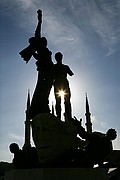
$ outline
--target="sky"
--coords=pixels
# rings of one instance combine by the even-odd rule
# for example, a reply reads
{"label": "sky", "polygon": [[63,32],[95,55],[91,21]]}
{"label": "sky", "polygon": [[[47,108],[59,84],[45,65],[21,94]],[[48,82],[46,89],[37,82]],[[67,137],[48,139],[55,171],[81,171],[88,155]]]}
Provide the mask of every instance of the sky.
{"label": "sky", "polygon": [[[85,128],[85,97],[87,92],[91,115],[93,131],[99,131],[105,133],[110,128],[115,128],[118,135],[117,139],[113,143],[114,149],[120,149],[120,69],[120,1],[118,0],[69,0],[13,0],[1,0],[0,3],[0,161],[4,161],[11,162],[14,155],[9,152],[9,145],[13,142],[17,142],[21,149],[24,143],[24,126],[26,105],[28,89],[30,89],[31,99],[36,84],[37,74],[34,57],[31,59],[27,65],[19,55],[21,50],[28,46],[28,39],[33,36],[37,23],[37,10],[40,9],[43,11],[42,36],[46,37],[48,41],[48,47],[52,52],[52,59],[55,64],[54,56],[57,51],[63,52],[63,63],[68,65],[74,73],[74,76],[68,78],[71,90],[71,94],[72,114],[78,118],[82,118],[82,124]],[[50,99],[50,107],[51,105],[51,101],[54,101],[54,97],[53,92],[51,92]]]}

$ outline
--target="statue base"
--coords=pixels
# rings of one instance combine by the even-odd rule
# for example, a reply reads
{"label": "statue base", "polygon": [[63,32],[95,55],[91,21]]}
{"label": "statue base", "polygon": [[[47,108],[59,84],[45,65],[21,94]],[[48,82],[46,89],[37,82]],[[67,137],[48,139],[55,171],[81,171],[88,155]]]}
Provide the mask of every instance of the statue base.
{"label": "statue base", "polygon": [[59,119],[55,116],[49,113],[44,113],[36,116],[32,121],[32,134],[34,143],[36,147],[38,153],[39,163],[45,163],[53,161],[61,154],[67,150],[71,149],[72,148],[76,148],[77,146],[77,128],[71,123],[73,122],[64,122]]}
{"label": "statue base", "polygon": [[90,179],[99,180],[107,180],[109,179],[107,174],[105,170],[106,169],[100,168],[42,168],[38,169],[28,169],[14,170],[6,172],[4,180],[50,180],[48,179],[57,180],[76,180],[86,180]]}

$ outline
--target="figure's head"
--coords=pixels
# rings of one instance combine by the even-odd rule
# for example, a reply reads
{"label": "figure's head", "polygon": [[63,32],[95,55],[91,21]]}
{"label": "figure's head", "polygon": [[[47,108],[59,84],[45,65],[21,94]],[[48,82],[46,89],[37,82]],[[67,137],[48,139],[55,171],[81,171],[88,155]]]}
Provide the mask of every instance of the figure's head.
{"label": "figure's head", "polygon": [[117,138],[117,134],[116,130],[111,128],[112,129],[109,129],[106,133],[108,139],[111,140],[115,140]]}
{"label": "figure's head", "polygon": [[29,43],[31,44],[35,44],[36,42],[36,41],[35,37],[31,37],[30,39],[29,37]]}
{"label": "figure's head", "polygon": [[41,42],[42,45],[46,47],[47,45],[47,39],[44,37],[42,37],[40,42]]}
{"label": "figure's head", "polygon": [[18,152],[19,151],[19,147],[17,143],[11,143],[9,147],[11,153],[15,153],[14,154]]}
{"label": "figure's head", "polygon": [[55,55],[55,58],[57,62],[63,61],[62,60],[63,56],[61,52],[57,52]]}

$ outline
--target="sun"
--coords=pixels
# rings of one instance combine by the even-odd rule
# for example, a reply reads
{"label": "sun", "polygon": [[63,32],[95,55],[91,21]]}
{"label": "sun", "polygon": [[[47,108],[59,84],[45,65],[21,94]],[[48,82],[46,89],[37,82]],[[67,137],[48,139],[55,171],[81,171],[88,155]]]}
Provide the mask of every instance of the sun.
{"label": "sun", "polygon": [[65,96],[65,94],[66,94],[64,90],[59,90],[58,93],[59,96],[61,96],[61,98]]}

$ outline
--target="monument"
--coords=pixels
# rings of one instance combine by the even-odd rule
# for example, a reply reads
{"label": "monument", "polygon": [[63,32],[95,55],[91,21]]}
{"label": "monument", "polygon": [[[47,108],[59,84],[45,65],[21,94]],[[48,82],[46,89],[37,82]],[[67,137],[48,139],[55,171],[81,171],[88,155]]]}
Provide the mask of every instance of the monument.
{"label": "monument", "polygon": [[[52,52],[48,49],[47,44],[47,39],[41,36],[42,12],[41,10],[38,10],[38,23],[35,32],[34,36],[29,39],[29,46],[24,49],[19,53],[25,62],[28,63],[32,56],[36,59],[36,63],[38,74],[38,78],[35,90],[31,102],[30,99],[30,93],[28,92],[25,127],[25,141],[22,150],[20,149],[18,145],[14,143],[10,145],[10,150],[14,155],[13,163],[16,169],[20,169],[7,174],[6,173],[5,180],[8,180],[8,176],[15,179],[32,179],[35,177],[36,179],[40,177],[45,180],[50,176],[54,179],[60,179],[60,177],[63,179],[87,179],[87,176],[91,176],[91,178],[98,179],[98,173],[101,179],[108,179],[105,169],[111,166],[115,166],[119,167],[120,166],[119,162],[117,165],[115,158],[113,163],[110,153],[113,153],[112,145],[112,141],[117,137],[115,129],[108,130],[106,134],[92,132],[91,116],[87,94],[86,97],[86,130],[81,126],[82,118],[79,122],[76,117],[72,117],[71,109],[71,105],[70,98],[71,94],[67,77],[68,73],[71,77],[73,73],[69,66],[62,64],[62,59],[63,55],[60,51],[56,53],[55,58],[58,64],[53,64],[51,56]],[[56,101],[56,115],[50,112],[49,103],[49,96],[52,86],[54,86],[54,90]],[[62,89],[64,93],[65,113],[65,120],[61,122],[61,98],[58,94]],[[35,147],[31,147],[30,137],[31,131]],[[93,168],[95,164],[99,164],[99,169],[95,169]],[[31,169],[31,178],[28,174],[28,169]],[[108,162],[105,168],[104,164],[105,159]],[[104,154],[104,148],[107,148]],[[81,138],[78,138],[78,133]],[[53,178],[55,174],[56,178]],[[100,148],[100,151],[97,149]],[[71,168],[71,170],[67,169]],[[93,155],[98,154],[95,156]]]}

